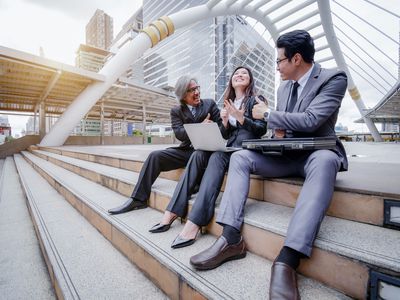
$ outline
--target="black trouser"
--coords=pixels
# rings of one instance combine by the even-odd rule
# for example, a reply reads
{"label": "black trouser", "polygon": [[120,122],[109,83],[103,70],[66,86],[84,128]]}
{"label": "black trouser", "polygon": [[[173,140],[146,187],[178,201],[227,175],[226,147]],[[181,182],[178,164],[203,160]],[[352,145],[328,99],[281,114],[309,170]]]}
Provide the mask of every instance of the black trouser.
{"label": "black trouser", "polygon": [[204,226],[208,224],[214,214],[215,203],[220,191],[225,173],[229,165],[229,160],[232,152],[217,152],[195,151],[191,157],[181,178],[174,192],[174,194],[167,208],[167,210],[172,212],[182,217],[186,216],[188,208],[188,202],[196,185],[200,183],[200,187],[188,219],[199,226]]}
{"label": "black trouser", "polygon": [[140,201],[145,202],[149,199],[152,185],[157,178],[159,176],[160,172],[173,170],[185,167],[190,157],[194,150],[192,149],[169,148],[164,150],[159,150],[151,152],[144,164],[140,172],[138,181],[131,196],[133,198]]}

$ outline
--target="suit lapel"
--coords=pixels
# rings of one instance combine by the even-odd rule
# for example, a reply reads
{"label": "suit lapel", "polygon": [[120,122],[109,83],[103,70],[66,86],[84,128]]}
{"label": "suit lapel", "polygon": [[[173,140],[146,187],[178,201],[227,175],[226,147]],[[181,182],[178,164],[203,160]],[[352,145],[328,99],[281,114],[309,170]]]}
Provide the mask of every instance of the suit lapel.
{"label": "suit lapel", "polygon": [[[285,85],[284,87],[283,85],[278,96],[278,111],[286,111],[286,107],[287,107],[290,95],[291,87],[292,84],[290,80],[286,80],[288,81],[284,83]],[[282,99],[280,102],[279,99]]]}
{"label": "suit lapel", "polygon": [[313,89],[316,86],[315,83],[318,78],[321,71],[321,67],[319,64],[315,64],[311,74],[304,88],[299,96],[298,100],[295,106],[293,111],[296,112],[298,112],[300,107],[303,100]]}
{"label": "suit lapel", "polygon": [[182,112],[186,120],[194,120],[194,118],[190,110],[186,104],[182,104],[181,107],[182,105]]}
{"label": "suit lapel", "polygon": [[200,102],[196,109],[196,117],[193,117],[193,114],[192,116],[195,121],[199,120],[203,114],[203,103],[201,99]]}

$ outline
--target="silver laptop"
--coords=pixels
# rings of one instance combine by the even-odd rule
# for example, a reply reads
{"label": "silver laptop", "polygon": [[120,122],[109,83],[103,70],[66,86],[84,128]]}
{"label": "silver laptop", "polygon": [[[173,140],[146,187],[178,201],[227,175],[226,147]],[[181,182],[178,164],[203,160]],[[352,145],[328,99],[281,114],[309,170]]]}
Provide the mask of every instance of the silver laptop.
{"label": "silver laptop", "polygon": [[243,148],[231,147],[226,147],[227,140],[223,138],[217,123],[194,123],[190,124],[184,124],[184,127],[195,150],[199,150],[212,151],[219,151],[228,152],[240,150]]}

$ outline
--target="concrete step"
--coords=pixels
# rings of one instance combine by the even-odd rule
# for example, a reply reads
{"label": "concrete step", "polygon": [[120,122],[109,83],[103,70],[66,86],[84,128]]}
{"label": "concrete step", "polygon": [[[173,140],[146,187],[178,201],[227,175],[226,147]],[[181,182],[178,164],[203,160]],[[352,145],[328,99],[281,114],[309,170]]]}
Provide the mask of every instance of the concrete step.
{"label": "concrete step", "polygon": [[27,209],[26,202],[15,166],[12,157],[8,157],[4,160],[0,160],[0,259],[0,283],[1,299],[56,299],[49,275],[47,271],[46,266],[40,251],[40,247]]}
{"label": "concrete step", "polygon": [[[377,269],[382,268],[388,272],[400,273],[400,255],[399,232],[379,227],[331,217],[326,217],[322,225],[320,233],[316,241],[312,259],[301,266],[300,271],[310,277],[315,278],[352,296],[362,298],[366,293],[370,268]],[[253,200],[249,200],[247,204],[245,223],[243,230],[249,249],[253,252],[270,260],[274,259],[282,246],[292,209],[284,206]],[[167,181],[163,179],[165,183],[161,186],[156,186],[156,192],[152,194],[150,205],[160,210],[164,210],[173,192],[176,183],[172,181]],[[217,236],[220,232],[220,227],[213,221],[209,226],[209,231]],[[26,153],[36,163],[40,163],[39,159],[31,154]],[[119,203],[111,204],[106,209],[120,204],[127,199],[123,198]],[[102,168],[110,168],[97,165],[95,172]],[[108,182],[103,179],[100,183]]]}
{"label": "concrete step", "polygon": [[[216,238],[212,235],[204,235],[191,247],[174,250],[170,247],[172,241],[181,230],[183,225],[174,223],[171,229],[163,234],[152,234],[148,232],[149,228],[160,220],[162,214],[156,210],[149,208],[120,215],[111,216],[106,213],[107,209],[115,206],[126,200],[125,197],[111,190],[29,153],[23,152],[25,156],[45,178],[49,180],[65,198],[123,253],[144,272],[170,297],[174,299],[182,298],[235,299],[266,299],[269,281],[271,261],[254,254],[250,253],[245,259],[227,263],[215,270],[204,272],[195,271],[189,264],[189,258],[211,244]],[[303,299],[343,299],[347,297],[311,279],[300,276],[299,284]]]}
{"label": "concrete step", "polygon": [[166,299],[165,294],[161,291],[140,271],[130,264],[129,260],[118,251],[83,217],[43,178],[24,160],[22,156],[17,154],[14,157],[24,190],[28,200],[28,205],[48,268],[58,299],[135,299],[139,298],[150,299]]}
{"label": "concrete step", "polygon": [[[91,154],[85,154],[49,148],[52,152],[40,150],[33,150],[32,152],[37,155],[56,164],[64,167],[96,182],[104,184],[110,188],[128,197],[131,193],[138,177],[138,172],[133,170],[138,168],[133,168],[128,171],[125,167],[129,166],[120,158],[106,158]],[[384,200],[389,196],[393,199],[400,199],[400,195],[394,196],[395,190],[388,194],[368,191],[357,189],[352,189],[348,183],[348,188],[342,188],[338,187],[334,194],[332,202],[327,213],[328,215],[354,221],[382,226],[384,214],[383,209]],[[256,176],[252,176],[249,195],[250,198],[261,200],[290,207],[294,207],[296,200],[301,188],[303,180],[297,179],[262,179]],[[152,197],[155,198],[163,189],[158,186],[168,185],[168,181],[161,177],[154,184]],[[346,184],[346,180],[338,178],[338,182],[343,186]],[[175,182],[175,178],[171,179],[171,176],[166,176]],[[53,152],[61,152],[62,154],[57,154]],[[396,178],[396,176],[391,176],[391,178]]]}

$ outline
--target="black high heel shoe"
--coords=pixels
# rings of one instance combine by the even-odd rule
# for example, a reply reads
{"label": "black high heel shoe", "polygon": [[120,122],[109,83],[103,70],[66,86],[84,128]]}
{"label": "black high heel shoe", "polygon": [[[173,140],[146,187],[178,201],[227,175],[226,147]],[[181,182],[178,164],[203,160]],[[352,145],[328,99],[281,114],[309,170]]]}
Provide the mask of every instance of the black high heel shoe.
{"label": "black high heel shoe", "polygon": [[200,232],[203,234],[203,230],[202,227],[200,227],[197,232],[195,238],[191,239],[182,238],[180,235],[177,236],[171,245],[171,248],[175,249],[180,248],[186,247],[192,245],[196,241],[197,237]]}
{"label": "black high heel shoe", "polygon": [[176,216],[172,218],[168,224],[163,224],[159,223],[153,226],[149,231],[149,232],[154,233],[159,233],[164,232],[169,230],[172,224],[178,217],[179,216]]}

